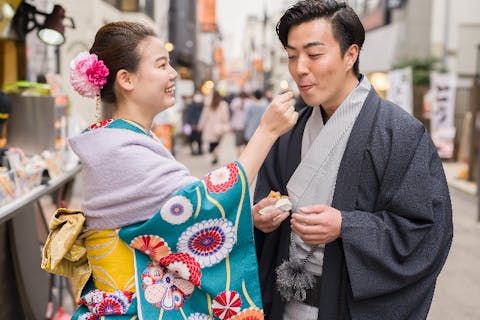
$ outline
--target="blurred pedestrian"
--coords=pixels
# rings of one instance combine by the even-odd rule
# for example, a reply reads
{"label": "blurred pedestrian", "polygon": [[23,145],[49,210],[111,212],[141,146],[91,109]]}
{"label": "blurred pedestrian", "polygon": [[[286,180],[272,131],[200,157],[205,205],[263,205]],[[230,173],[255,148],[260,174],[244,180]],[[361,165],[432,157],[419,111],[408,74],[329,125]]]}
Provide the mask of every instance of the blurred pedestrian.
{"label": "blurred pedestrian", "polygon": [[[208,317],[210,298],[221,297],[239,292],[237,298],[261,306],[253,240],[248,188],[274,141],[294,124],[297,116],[291,100],[292,92],[275,97],[254,137],[237,161],[208,174],[201,180],[191,176],[187,169],[172,156],[150,130],[154,116],[175,104],[175,83],[177,73],[170,64],[169,56],[164,44],[148,26],[132,22],[112,22],[101,27],[89,52],[80,52],[71,64],[71,82],[75,90],[84,97],[96,99],[102,115],[101,121],[91,125],[81,134],[70,139],[70,145],[82,162],[83,211],[58,209],[50,225],[50,233],[43,250],[42,269],[75,279],[75,299],[79,306],[72,319],[179,319]],[[236,307],[236,312],[251,314],[252,308],[247,304]],[[216,96],[214,103],[217,109],[221,100]],[[263,314],[262,310],[255,310],[256,314]]]}
{"label": "blurred pedestrian", "polygon": [[260,122],[261,119],[266,109],[268,104],[263,95],[263,90],[258,89],[253,92],[253,99],[251,99],[247,105],[245,113],[245,140],[248,142],[253,135]]}
{"label": "blurred pedestrian", "polygon": [[[276,31],[288,57],[288,68],[307,107],[301,108],[296,126],[277,141],[264,163],[257,179],[253,212],[261,284],[266,318],[274,320],[361,319],[384,320],[426,319],[431,303],[437,278],[444,265],[451,246],[453,233],[451,201],[441,161],[426,128],[416,119],[396,105],[380,98],[366,77],[359,72],[359,56],[365,37],[365,31],[359,18],[347,3],[333,0],[302,0],[290,7],[279,20]],[[260,215],[260,209],[273,203],[266,197],[272,190],[288,195],[293,205],[292,214],[278,210]]]}
{"label": "blurred pedestrian", "polygon": [[199,123],[199,127],[203,134],[203,140],[209,144],[209,153],[212,154],[212,159],[211,164],[214,165],[218,163],[218,156],[219,154],[218,147],[224,135],[230,130],[229,119],[230,118],[228,105],[217,90],[214,89],[211,103],[207,107],[203,109]]}
{"label": "blurred pedestrian", "polygon": [[[191,102],[186,105],[186,118],[185,123],[190,127],[189,146],[190,144],[191,155],[203,155],[202,142],[202,131],[199,127],[199,121],[204,107],[203,96],[200,92],[195,93]],[[196,144],[196,151],[194,145],[194,144]]]}
{"label": "blurred pedestrian", "polygon": [[235,136],[235,142],[237,157],[241,152],[246,143],[245,136],[245,112],[246,106],[248,102],[248,95],[242,90],[237,96],[233,98],[230,104],[231,118],[230,122],[231,128]]}
{"label": "blurred pedestrian", "polygon": [[272,101],[273,97],[273,90],[271,88],[267,88],[266,90],[265,88],[264,95],[265,98],[268,104],[269,103]]}
{"label": "blurred pedestrian", "polygon": [[183,125],[182,128],[183,138],[188,142],[190,138],[191,132],[191,126],[186,122],[187,120],[187,115],[188,111],[186,107],[189,104],[193,101],[193,96],[189,95],[182,95],[181,99],[181,103],[179,103],[179,110],[181,110],[181,121]]}
{"label": "blurred pedestrian", "polygon": [[11,102],[7,95],[1,90],[0,91],[0,147],[4,147],[7,143],[6,124],[8,119],[12,108]]}

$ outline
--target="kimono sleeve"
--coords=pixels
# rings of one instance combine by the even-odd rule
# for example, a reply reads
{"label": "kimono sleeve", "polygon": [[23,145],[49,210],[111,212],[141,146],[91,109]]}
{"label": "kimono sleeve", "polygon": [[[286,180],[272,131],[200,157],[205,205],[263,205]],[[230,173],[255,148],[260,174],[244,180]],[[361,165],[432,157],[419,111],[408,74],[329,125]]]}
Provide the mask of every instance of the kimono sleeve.
{"label": "kimono sleeve", "polygon": [[[256,203],[267,197],[272,190],[285,194],[284,188],[281,182],[281,175],[279,174],[278,155],[279,141],[278,139],[272,148],[262,166],[257,176],[255,189],[253,202]],[[257,250],[257,256],[261,258],[266,234],[257,228],[254,228],[255,242]]]}
{"label": "kimono sleeve", "polygon": [[[342,239],[347,268],[354,299],[364,299],[396,292],[425,278],[438,275],[446,259],[451,244],[453,232],[451,205],[448,189],[441,161],[429,136],[425,131],[420,137],[412,155],[407,156],[411,161],[403,166],[391,165],[392,160],[378,165],[386,167],[384,176],[397,177],[388,181],[388,197],[383,193],[381,184],[378,191],[378,198],[387,198],[386,205],[381,208],[375,208],[375,212],[360,211],[342,211]],[[392,153],[390,158],[399,156]]]}
{"label": "kimono sleeve", "polygon": [[166,320],[208,318],[215,314],[215,318],[225,319],[237,316],[242,320],[250,314],[263,315],[262,305],[253,237],[248,182],[246,175],[240,163],[236,162],[217,169],[207,174],[203,180],[195,182],[182,188],[167,201],[153,217],[144,223],[122,228],[119,234],[122,240],[134,248],[138,309],[142,319],[162,319]]}
{"label": "kimono sleeve", "polygon": [[269,195],[270,190],[279,191],[283,194],[285,194],[283,185],[280,180],[282,175],[279,172],[278,151],[279,145],[279,139],[272,148],[259,171],[256,181],[254,196],[254,204],[260,201]]}

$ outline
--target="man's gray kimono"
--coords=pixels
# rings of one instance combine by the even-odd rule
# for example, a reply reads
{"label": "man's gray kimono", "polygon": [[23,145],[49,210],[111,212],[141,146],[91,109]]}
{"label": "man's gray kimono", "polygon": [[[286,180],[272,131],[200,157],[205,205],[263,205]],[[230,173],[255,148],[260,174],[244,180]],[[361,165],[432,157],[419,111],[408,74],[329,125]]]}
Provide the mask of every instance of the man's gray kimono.
{"label": "man's gray kimono", "polygon": [[[371,89],[355,122],[341,160],[334,191],[332,206],[342,212],[342,238],[325,245],[320,294],[318,301],[319,319],[425,319],[430,306],[437,278],[449,252],[453,234],[451,205],[449,193],[441,161],[428,133],[421,123],[392,103],[382,99]],[[259,174],[255,194],[255,202],[261,200],[272,190],[287,194],[286,186],[300,161],[302,138],[305,125],[313,109],[307,106],[301,111],[297,125],[275,143]],[[267,319],[282,319],[284,304],[275,286],[275,268],[289,257],[290,222],[287,218],[276,231],[266,234],[256,229],[256,241],[264,308]]]}

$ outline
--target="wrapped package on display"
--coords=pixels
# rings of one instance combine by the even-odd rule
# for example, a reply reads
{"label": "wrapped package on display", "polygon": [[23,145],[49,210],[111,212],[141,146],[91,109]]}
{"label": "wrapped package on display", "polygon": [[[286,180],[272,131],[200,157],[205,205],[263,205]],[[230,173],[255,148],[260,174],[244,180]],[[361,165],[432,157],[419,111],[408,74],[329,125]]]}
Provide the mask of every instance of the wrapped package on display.
{"label": "wrapped package on display", "polygon": [[4,167],[0,167],[0,205],[4,205],[12,201],[19,195],[20,191],[17,187],[15,176],[14,172]]}

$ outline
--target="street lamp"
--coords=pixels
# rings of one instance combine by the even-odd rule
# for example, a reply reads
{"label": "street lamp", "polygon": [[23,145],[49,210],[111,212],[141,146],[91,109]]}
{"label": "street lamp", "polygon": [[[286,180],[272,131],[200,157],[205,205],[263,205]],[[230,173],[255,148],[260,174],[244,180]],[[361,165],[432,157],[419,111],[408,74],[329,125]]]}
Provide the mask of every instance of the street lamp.
{"label": "street lamp", "polygon": [[172,52],[174,49],[174,44],[171,42],[166,42],[165,44],[165,48],[167,51],[168,52]]}
{"label": "street lamp", "polygon": [[[37,35],[41,41],[49,45],[59,46],[65,42],[65,38],[64,34],[65,26],[62,21],[65,19],[69,19],[71,23],[68,27],[75,28],[75,25],[73,19],[65,16],[65,9],[59,5],[55,5],[53,11],[49,14],[38,10],[33,6],[23,1],[17,11],[13,19],[13,25],[17,33],[23,36],[37,28],[38,28]],[[37,21],[37,15],[41,15],[46,17],[42,25]]]}

